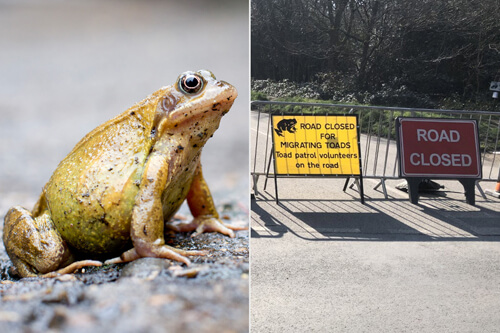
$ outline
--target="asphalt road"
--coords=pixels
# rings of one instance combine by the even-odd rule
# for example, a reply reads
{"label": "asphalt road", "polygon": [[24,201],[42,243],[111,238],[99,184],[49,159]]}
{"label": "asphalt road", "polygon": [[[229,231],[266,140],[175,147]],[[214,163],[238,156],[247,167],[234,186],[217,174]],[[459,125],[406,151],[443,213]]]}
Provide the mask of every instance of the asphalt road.
{"label": "asphalt road", "polygon": [[[270,179],[265,190],[263,175],[258,180],[258,194],[251,204],[251,327],[254,332],[434,332],[500,332],[500,200],[489,196],[484,200],[477,192],[475,207],[465,203],[463,189],[457,181],[438,181],[446,187],[438,192],[422,194],[418,205],[411,204],[406,193],[394,188],[401,180],[387,180],[388,200],[379,188],[375,190],[376,179],[364,179],[366,205],[361,204],[356,186],[343,192],[344,179],[311,179],[278,178],[280,204],[275,203],[274,180]],[[258,128],[261,135],[257,157],[257,169],[264,166],[266,126]],[[253,150],[257,124],[253,120],[251,146]],[[494,184],[483,183],[484,188]]]}

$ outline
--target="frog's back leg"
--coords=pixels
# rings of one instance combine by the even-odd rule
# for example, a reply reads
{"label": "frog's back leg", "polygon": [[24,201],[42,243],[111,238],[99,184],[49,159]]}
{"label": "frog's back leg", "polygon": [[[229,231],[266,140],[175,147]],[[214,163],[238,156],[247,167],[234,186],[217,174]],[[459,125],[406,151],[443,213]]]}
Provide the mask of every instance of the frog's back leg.
{"label": "frog's back leg", "polygon": [[[60,267],[64,267],[74,261],[74,260],[66,244],[55,228],[47,210],[38,216],[33,217],[31,213],[22,207],[16,206],[10,209],[4,219],[3,241],[7,252],[18,272],[23,277],[36,276],[55,271]],[[34,211],[35,211],[40,204],[36,204]]]}

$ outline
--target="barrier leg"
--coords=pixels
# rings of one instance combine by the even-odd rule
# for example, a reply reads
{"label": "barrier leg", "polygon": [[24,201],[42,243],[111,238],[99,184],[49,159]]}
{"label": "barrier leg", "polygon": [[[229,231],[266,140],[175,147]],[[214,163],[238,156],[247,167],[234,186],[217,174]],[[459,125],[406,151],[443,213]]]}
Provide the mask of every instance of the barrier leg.
{"label": "barrier leg", "polygon": [[462,178],[464,179],[459,179],[460,183],[463,185],[465,192],[466,202],[471,205],[475,205],[475,189],[476,179],[472,179]]}
{"label": "barrier leg", "polygon": [[385,199],[388,199],[387,189],[386,188],[385,179],[383,178],[382,177],[379,183],[372,189],[377,190],[381,185]]}
{"label": "barrier leg", "polygon": [[274,175],[275,191],[276,204],[278,204],[279,203],[278,194],[277,176],[276,173]]}
{"label": "barrier leg", "polygon": [[253,186],[254,194],[253,192],[254,197],[258,195],[258,191],[257,184],[259,176],[259,175],[254,174],[252,175],[253,181]]}
{"label": "barrier leg", "polygon": [[409,198],[411,203],[416,204],[418,204],[419,196],[419,185],[422,181],[424,179],[420,178],[406,178],[408,189]]}
{"label": "barrier leg", "polygon": [[345,183],[343,187],[343,192],[345,192],[347,188],[350,178],[351,177],[347,177]]}
{"label": "barrier leg", "polygon": [[[264,185],[264,191],[266,190],[268,177],[269,177],[270,168],[273,155],[273,150],[272,148],[270,153],[269,160],[269,161],[266,172],[266,179]],[[276,171],[275,172],[276,174]]]}
{"label": "barrier leg", "polygon": [[476,183],[476,187],[480,194],[482,198],[486,200],[487,198],[478,181]]}

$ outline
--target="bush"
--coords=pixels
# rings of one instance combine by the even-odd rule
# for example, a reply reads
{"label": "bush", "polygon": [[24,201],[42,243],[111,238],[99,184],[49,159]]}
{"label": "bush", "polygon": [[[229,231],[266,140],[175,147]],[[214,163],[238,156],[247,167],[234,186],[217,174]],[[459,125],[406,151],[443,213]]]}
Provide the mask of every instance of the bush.
{"label": "bush", "polygon": [[340,73],[328,72],[321,72],[314,75],[314,83],[317,84],[318,88],[321,92],[322,98],[329,99],[337,101],[341,103],[349,103],[358,102],[358,100],[355,96],[356,89],[355,87],[354,76],[350,76],[345,74]]}
{"label": "bush", "polygon": [[465,100],[460,96],[456,94],[440,99],[437,108],[443,109],[464,110],[472,110],[495,111],[500,111],[500,103],[496,100],[491,97],[491,93],[489,92],[479,96],[473,101],[469,100]]}
{"label": "bush", "polygon": [[252,94],[256,94],[251,96],[253,101],[256,96],[262,97],[256,93],[264,94],[267,98],[284,99],[290,100],[290,98],[307,100],[313,99],[316,100],[331,100],[340,103],[355,103],[359,102],[359,94],[354,93],[355,90],[351,89],[354,83],[343,80],[337,80],[338,76],[333,73],[317,73],[313,82],[297,83],[286,79],[277,82],[269,79],[263,80],[252,80]]}
{"label": "bush", "polygon": [[276,98],[287,97],[300,97],[312,99],[320,99],[321,94],[316,85],[312,83],[298,83],[290,81],[286,79],[282,81],[278,82],[268,79],[264,80],[252,80],[252,91],[263,93],[267,96]]}
{"label": "bush", "polygon": [[430,99],[428,95],[422,95],[410,90],[404,85],[401,86],[397,89],[395,89],[386,85],[382,85],[382,88],[378,91],[368,96],[364,102],[371,105],[390,106],[416,108],[435,108],[436,106],[434,102]]}
{"label": "bush", "polygon": [[389,84],[383,84],[374,91],[360,91],[356,89],[354,79],[332,73],[317,73],[314,78],[314,82],[298,83],[285,79],[277,82],[270,79],[262,80],[252,80],[252,100],[264,100],[275,99],[299,102],[329,101],[342,104],[359,104],[415,108],[443,109],[500,111],[500,101],[492,99],[489,91],[479,96],[474,100],[466,100],[461,96],[454,94],[450,96],[430,95],[416,92],[410,89],[399,80],[395,80]]}
{"label": "bush", "polygon": [[269,100],[266,94],[261,91],[257,91],[251,90],[251,100],[254,101],[267,101]]}

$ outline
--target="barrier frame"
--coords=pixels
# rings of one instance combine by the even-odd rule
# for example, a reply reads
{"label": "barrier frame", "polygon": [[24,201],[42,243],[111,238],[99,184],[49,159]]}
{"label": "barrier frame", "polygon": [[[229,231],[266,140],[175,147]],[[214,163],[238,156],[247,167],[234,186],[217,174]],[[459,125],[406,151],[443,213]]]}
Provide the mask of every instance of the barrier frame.
{"label": "barrier frame", "polygon": [[[251,165],[251,172],[253,196],[258,196],[258,181],[261,176],[265,176],[269,162],[271,146],[269,141],[270,125],[270,117],[266,120],[267,116],[287,108],[298,114],[303,114],[309,109],[313,109],[322,114],[356,114],[360,116],[359,125],[361,129],[361,154],[363,175],[363,179],[375,179],[379,182],[374,186],[375,191],[381,188],[385,198],[388,199],[385,180],[400,179],[396,160],[392,160],[389,153],[390,145],[396,140],[384,129],[394,130],[394,119],[398,116],[427,117],[441,117],[463,119],[477,119],[480,133],[481,158],[483,169],[483,177],[479,182],[498,182],[498,176],[500,168],[500,112],[488,111],[454,110],[373,106],[340,104],[269,101],[252,101],[250,116],[253,123],[252,131],[256,131],[255,136],[251,141],[252,158]],[[487,199],[478,180],[475,185],[481,196]],[[355,185],[351,184],[351,188]]]}

